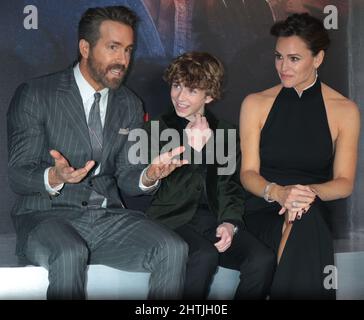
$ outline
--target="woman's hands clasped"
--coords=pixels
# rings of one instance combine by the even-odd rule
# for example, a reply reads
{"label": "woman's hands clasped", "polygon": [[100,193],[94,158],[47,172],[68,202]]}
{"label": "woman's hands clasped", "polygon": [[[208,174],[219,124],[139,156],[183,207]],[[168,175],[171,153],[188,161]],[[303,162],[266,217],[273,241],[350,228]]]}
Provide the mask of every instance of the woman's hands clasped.
{"label": "woman's hands clasped", "polygon": [[282,187],[281,186],[277,192],[277,200],[282,207],[278,214],[286,214],[286,222],[293,223],[297,219],[301,219],[302,215],[308,211],[316,197],[316,193],[311,187],[297,184],[298,185],[291,185]]}

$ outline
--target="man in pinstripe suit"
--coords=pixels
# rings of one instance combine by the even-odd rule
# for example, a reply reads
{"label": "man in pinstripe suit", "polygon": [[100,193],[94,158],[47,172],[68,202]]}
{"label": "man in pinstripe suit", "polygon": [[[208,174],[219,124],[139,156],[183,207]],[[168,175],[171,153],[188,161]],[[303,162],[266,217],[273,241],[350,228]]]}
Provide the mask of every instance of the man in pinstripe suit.
{"label": "man in pinstripe suit", "polygon": [[143,114],[140,100],[121,83],[129,63],[133,46],[136,17],[132,11],[122,6],[89,9],[84,13],[79,24],[79,62],[72,68],[36,79],[20,86],[15,93],[8,112],[9,184],[20,197],[12,211],[18,238],[17,253],[23,255],[34,264],[45,266],[49,272],[49,284],[47,295],[48,299],[85,299],[85,273],[87,264],[102,264],[129,271],[151,271],[149,299],[179,299],[183,286],[188,247],[176,234],[145,218],[143,213],[125,208],[119,190],[130,195],[136,195],[151,192],[157,188],[161,179],[186,162],[172,159],[183,151],[182,147],[162,155],[151,166],[131,165],[128,156],[129,146],[128,131],[142,126]]}

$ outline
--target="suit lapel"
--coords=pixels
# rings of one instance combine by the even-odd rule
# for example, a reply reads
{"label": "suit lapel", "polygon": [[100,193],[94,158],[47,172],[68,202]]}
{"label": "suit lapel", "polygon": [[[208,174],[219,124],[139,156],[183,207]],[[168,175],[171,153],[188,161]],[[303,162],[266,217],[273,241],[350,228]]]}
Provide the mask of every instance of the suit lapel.
{"label": "suit lapel", "polygon": [[206,118],[208,122],[209,126],[213,132],[216,132],[216,130],[218,126],[218,120],[216,118],[210,111],[206,110],[205,115]]}
{"label": "suit lapel", "polygon": [[80,140],[82,146],[86,148],[90,158],[91,156],[91,146],[86,118],[81,96],[74,77],[72,67],[66,71],[61,79],[57,94],[58,96],[58,103],[64,114],[74,129],[78,133],[77,136]]}
{"label": "suit lapel", "polygon": [[[58,89],[58,103],[68,121],[72,123],[72,127],[76,130],[78,138],[80,139],[81,145],[87,149],[88,156],[91,160],[92,150],[86,118],[81,96],[74,77],[72,67],[66,71],[61,79],[59,88]],[[103,133],[103,150],[101,163],[103,163],[106,159],[111,150],[120,128],[122,124],[120,112],[121,108],[119,107],[123,97],[118,93],[110,89],[108,97],[108,102]]]}
{"label": "suit lapel", "polygon": [[[214,149],[214,154],[212,155],[214,158],[214,164],[208,164],[207,167],[207,176],[214,177],[216,174],[217,169],[216,148],[217,148],[216,141],[216,131],[219,125],[219,121],[217,119],[210,111],[206,110],[205,115],[208,122],[210,128],[214,133],[214,141],[213,139],[214,146],[213,151]],[[166,113],[161,117],[167,127],[167,128],[171,128],[178,129],[179,126],[178,121],[178,117],[174,110],[171,111],[167,113]]]}
{"label": "suit lapel", "polygon": [[178,117],[175,112],[174,110],[171,111],[162,115],[162,119],[168,128],[178,129]]}
{"label": "suit lapel", "polygon": [[[169,112],[162,115],[163,122],[164,121],[168,128],[173,128],[177,129],[178,127],[178,117],[174,110],[173,110]],[[218,126],[218,121],[216,118],[210,111],[206,110],[205,115],[206,117],[210,128],[215,132]]]}
{"label": "suit lapel", "polygon": [[[209,124],[210,129],[213,131],[214,135],[214,141],[213,139],[214,146],[213,151],[214,149],[214,154],[212,155],[214,158],[214,163],[212,164],[207,165],[207,171],[206,178],[208,182],[211,178],[215,178],[217,174],[217,164],[216,153],[217,155],[216,148],[218,147],[216,143],[216,131],[218,127],[218,121],[214,115],[206,109],[205,115]],[[209,183],[206,184],[209,185]]]}
{"label": "suit lapel", "polygon": [[[206,165],[207,169],[206,178],[206,187],[208,195],[211,193],[211,188],[216,185],[216,179],[218,178],[217,171],[218,166],[216,156],[216,147],[217,149],[216,140],[216,131],[219,127],[219,122],[215,116],[210,112],[206,109],[205,115],[209,124],[210,129],[214,132],[214,141],[213,139],[214,147],[213,149],[215,154],[211,155],[214,157],[214,163]],[[162,115],[161,118],[167,127],[168,128],[172,128],[177,129],[179,126],[178,121],[178,117],[174,110],[169,112]],[[191,172],[191,165],[181,167],[182,170],[176,171],[177,172],[185,174],[186,171]]]}
{"label": "suit lapel", "polygon": [[120,107],[119,103],[120,97],[115,91],[110,89],[109,91],[107,111],[106,114],[104,127],[103,132],[103,146],[102,159],[101,163],[103,163],[107,158],[114,144],[114,142],[118,135],[118,132],[122,124],[122,120],[120,114]]}

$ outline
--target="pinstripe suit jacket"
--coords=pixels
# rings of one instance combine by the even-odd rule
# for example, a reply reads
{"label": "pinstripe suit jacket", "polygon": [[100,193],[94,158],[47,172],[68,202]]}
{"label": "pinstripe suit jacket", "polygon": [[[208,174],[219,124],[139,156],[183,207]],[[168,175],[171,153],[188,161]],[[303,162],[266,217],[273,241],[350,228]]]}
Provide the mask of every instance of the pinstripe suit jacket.
{"label": "pinstripe suit jacket", "polygon": [[128,160],[129,141],[127,131],[141,126],[143,121],[143,110],[140,100],[129,90],[124,85],[116,90],[110,90],[108,104],[103,133],[103,151],[101,163],[101,171],[97,176],[87,177],[79,184],[66,184],[58,197],[50,197],[45,188],[44,181],[44,172],[46,168],[55,164],[48,152],[52,149],[58,150],[65,156],[71,165],[76,168],[83,167],[87,160],[91,160],[91,146],[86,119],[81,97],[73,75],[73,68],[64,71],[42,77],[20,85],[16,91],[12,100],[7,114],[8,134],[8,150],[9,158],[8,162],[9,182],[11,189],[20,196],[13,210],[12,214],[18,237],[18,253],[22,251],[27,235],[42,220],[52,218],[75,218],[81,215],[89,198],[92,189],[105,196],[108,200],[108,207],[125,212],[119,190],[130,195],[137,195],[143,193],[139,186],[139,177],[144,165],[131,165]]}

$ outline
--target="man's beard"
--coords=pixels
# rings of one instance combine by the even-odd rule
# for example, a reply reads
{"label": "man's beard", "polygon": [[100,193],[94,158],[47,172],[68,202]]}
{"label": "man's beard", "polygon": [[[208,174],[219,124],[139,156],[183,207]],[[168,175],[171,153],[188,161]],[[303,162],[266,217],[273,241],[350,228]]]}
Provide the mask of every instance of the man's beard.
{"label": "man's beard", "polygon": [[[113,64],[106,67],[106,69],[103,69],[101,64],[96,62],[92,55],[91,54],[88,60],[87,58],[87,64],[91,75],[94,80],[95,81],[100,84],[104,87],[112,89],[116,89],[121,85],[126,69],[125,65],[117,64]],[[113,69],[120,69],[123,73],[123,75],[119,78],[114,78],[110,81],[107,77],[107,73]]]}

